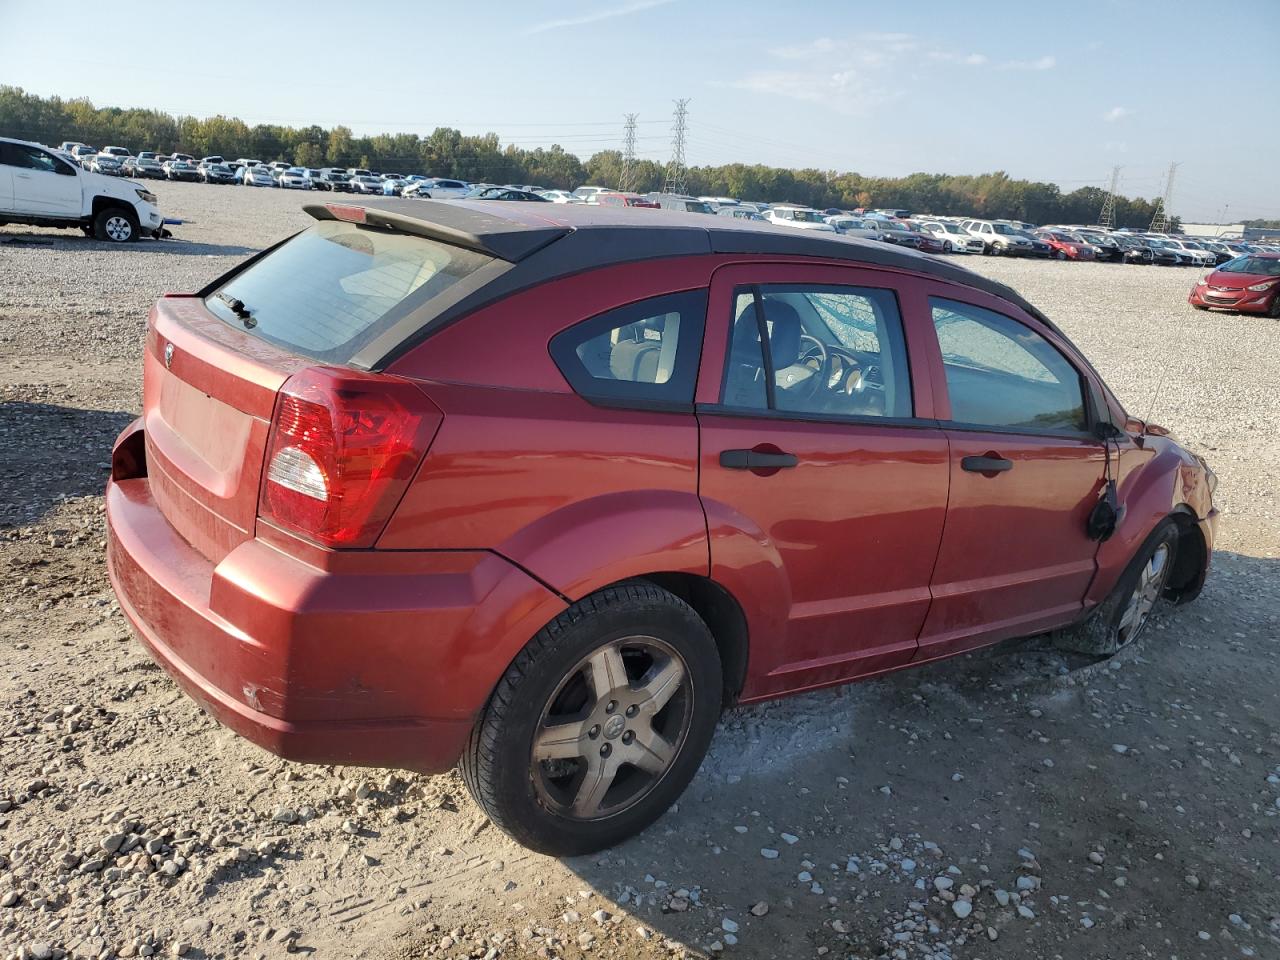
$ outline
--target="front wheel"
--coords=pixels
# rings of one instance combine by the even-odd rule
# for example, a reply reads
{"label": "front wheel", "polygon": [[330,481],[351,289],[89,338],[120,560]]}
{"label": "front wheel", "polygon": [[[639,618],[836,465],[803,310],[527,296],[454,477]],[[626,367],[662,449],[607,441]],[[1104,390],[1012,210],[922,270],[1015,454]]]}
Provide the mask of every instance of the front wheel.
{"label": "front wheel", "polygon": [[139,224],[132,211],[122,207],[113,207],[99,211],[94,220],[94,235],[99,240],[119,243],[135,241],[138,237]]}
{"label": "front wheel", "polygon": [[1064,261],[1067,259],[1067,255],[1065,251],[1058,250],[1056,254],[1056,258],[1060,261]]}
{"label": "front wheel", "polygon": [[943,246],[943,252],[949,254],[953,253],[953,244],[949,241],[944,241]]}
{"label": "front wheel", "polygon": [[721,708],[722,678],[717,648],[707,626],[687,603],[650,583],[634,581],[607,588],[576,603],[540,631],[519,654],[495,689],[463,755],[461,769],[470,794],[495,824],[522,845],[552,856],[580,855],[611,846],[647,828],[678,798],[695,774],[710,743]]}
{"label": "front wheel", "polygon": [[1179,535],[1177,523],[1167,518],[1153,532],[1138,551],[1118,581],[1112,592],[1084,622],[1057,632],[1055,638],[1058,645],[1077,652],[1104,657],[1112,656],[1138,639],[1148,624],[1152,610],[1162,597],[1176,558]]}

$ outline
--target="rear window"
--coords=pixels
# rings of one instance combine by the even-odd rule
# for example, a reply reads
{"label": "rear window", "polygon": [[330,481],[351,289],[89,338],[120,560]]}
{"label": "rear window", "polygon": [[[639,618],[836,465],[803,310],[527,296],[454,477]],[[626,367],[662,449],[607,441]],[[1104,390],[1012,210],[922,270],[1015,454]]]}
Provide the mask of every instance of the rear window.
{"label": "rear window", "polygon": [[422,306],[489,263],[490,257],[426,238],[338,221],[320,221],[213,289],[204,300],[209,310],[227,323],[294,352],[326,362],[345,363],[401,318]]}

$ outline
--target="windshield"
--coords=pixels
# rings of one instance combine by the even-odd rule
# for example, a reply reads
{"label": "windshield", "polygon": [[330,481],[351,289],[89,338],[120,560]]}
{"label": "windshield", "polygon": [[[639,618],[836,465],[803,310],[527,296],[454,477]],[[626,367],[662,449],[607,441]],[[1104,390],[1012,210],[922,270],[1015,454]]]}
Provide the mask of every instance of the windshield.
{"label": "windshield", "polygon": [[492,262],[490,257],[430,239],[339,221],[320,221],[236,275],[205,300],[208,309],[229,325],[301,354],[327,362],[345,363],[407,313],[417,310],[462,279]]}
{"label": "windshield", "polygon": [[1219,271],[1227,273],[1244,274],[1272,277],[1280,277],[1280,258],[1259,257],[1246,255],[1229,261],[1218,267]]}
{"label": "windshield", "polygon": [[998,234],[1009,236],[1021,236],[1020,232],[1007,225],[998,223],[992,225],[995,232]]}

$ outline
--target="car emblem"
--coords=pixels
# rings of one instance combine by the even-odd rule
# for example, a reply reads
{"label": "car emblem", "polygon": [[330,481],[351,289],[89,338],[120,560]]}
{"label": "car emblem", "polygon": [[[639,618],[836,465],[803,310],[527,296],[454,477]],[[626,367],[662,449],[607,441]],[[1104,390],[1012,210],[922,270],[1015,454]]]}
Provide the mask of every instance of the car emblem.
{"label": "car emblem", "polygon": [[167,343],[164,352],[164,362],[167,370],[171,367],[172,360],[174,353],[174,347],[172,343]]}

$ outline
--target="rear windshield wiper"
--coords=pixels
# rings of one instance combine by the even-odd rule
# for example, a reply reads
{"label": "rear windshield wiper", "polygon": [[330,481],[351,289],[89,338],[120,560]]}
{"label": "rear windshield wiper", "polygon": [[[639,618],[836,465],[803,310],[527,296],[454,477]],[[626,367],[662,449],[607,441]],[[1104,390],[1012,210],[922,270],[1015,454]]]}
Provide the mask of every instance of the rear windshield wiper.
{"label": "rear windshield wiper", "polygon": [[245,305],[243,301],[224,292],[218,292],[214,294],[215,298],[226,304],[236,317],[242,320],[246,326],[254,326],[256,322],[252,317],[252,311]]}

